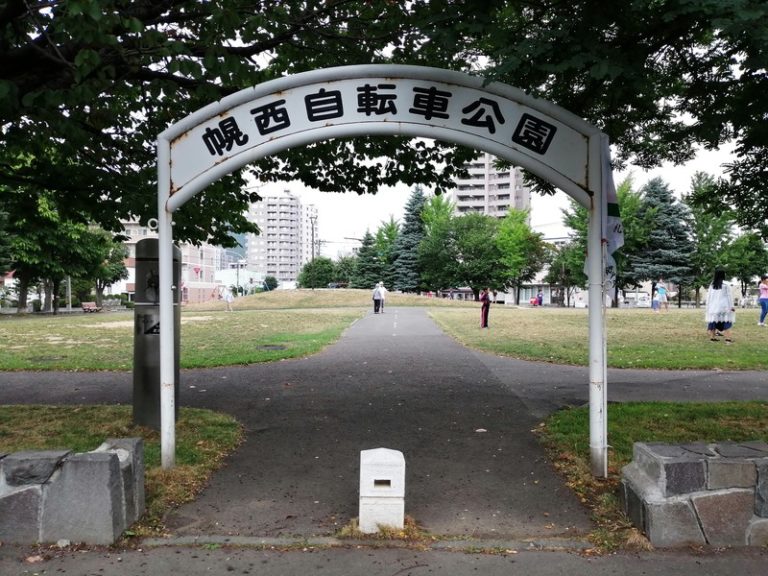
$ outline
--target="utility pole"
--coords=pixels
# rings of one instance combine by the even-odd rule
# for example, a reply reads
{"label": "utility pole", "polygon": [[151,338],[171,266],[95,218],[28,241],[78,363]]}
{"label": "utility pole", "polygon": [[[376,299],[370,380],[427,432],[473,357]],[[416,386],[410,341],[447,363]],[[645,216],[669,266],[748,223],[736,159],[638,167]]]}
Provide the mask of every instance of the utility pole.
{"label": "utility pole", "polygon": [[315,287],[315,269],[314,265],[315,257],[315,231],[316,227],[317,215],[310,216],[311,226],[311,287],[313,291]]}

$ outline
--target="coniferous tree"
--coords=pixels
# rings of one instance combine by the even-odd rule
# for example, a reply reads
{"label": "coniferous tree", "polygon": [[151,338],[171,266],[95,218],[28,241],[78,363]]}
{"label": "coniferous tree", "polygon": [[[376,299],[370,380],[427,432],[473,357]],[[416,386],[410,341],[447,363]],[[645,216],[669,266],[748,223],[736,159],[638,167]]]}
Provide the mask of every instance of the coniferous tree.
{"label": "coniferous tree", "polygon": [[381,281],[382,269],[382,265],[376,248],[374,236],[367,230],[362,240],[362,244],[358,252],[356,268],[350,284],[350,288],[373,289],[374,285]]}
{"label": "coniferous tree", "polygon": [[641,190],[642,200],[639,210],[639,219],[651,224],[646,240],[639,252],[629,259],[638,279],[655,281],[662,279],[666,282],[676,284],[681,287],[686,285],[691,286],[693,281],[691,262],[694,247],[690,237],[689,214],[687,207],[676,200],[668,186],[661,178],[653,178]]}
{"label": "coniferous tree", "polygon": [[413,190],[405,209],[404,223],[394,247],[394,264],[395,280],[394,289],[406,292],[417,292],[423,288],[419,263],[419,246],[424,236],[424,224],[422,218],[422,213],[425,201],[425,197],[421,186],[416,186]]}
{"label": "coniferous tree", "polygon": [[375,237],[376,247],[382,266],[382,272],[380,281],[384,282],[385,287],[392,289],[395,283],[395,271],[394,266],[395,244],[400,231],[400,223],[391,216],[389,221],[383,222],[377,231]]}

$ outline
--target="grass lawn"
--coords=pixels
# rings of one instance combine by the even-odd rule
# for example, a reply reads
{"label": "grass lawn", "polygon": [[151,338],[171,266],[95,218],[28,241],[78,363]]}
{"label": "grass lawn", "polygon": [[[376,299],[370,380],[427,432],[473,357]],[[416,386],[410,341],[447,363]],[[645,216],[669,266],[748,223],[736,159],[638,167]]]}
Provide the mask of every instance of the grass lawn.
{"label": "grass lawn", "polygon": [[232,417],[207,410],[181,408],[176,428],[176,466],[170,470],[160,468],[160,441],[158,432],[132,424],[132,408],[128,406],[16,406],[0,405],[0,452],[13,452],[31,450],[70,449],[76,452],[93,451],[108,437],[140,437],[144,439],[145,461],[145,484],[147,512],[138,524],[132,527],[131,532],[138,535],[148,535],[163,531],[162,520],[167,510],[193,499],[201,491],[210,475],[235,448],[243,437],[242,427]]}
{"label": "grass lawn", "polygon": [[[340,337],[342,331],[364,314],[361,309],[340,309],[322,308],[301,310],[243,310],[236,313],[184,310],[181,320],[181,367],[188,368],[246,364],[306,356],[317,352]],[[133,312],[121,312],[67,316],[30,316],[19,318],[6,318],[0,321],[0,370],[131,370],[133,363]]]}
{"label": "grass lawn", "polygon": [[[710,342],[703,321],[703,310],[689,309],[676,309],[656,314],[646,309],[609,309],[606,314],[607,356],[608,365],[614,368],[732,370],[762,370],[768,368],[768,355],[764,352],[768,337],[768,329],[757,326],[758,310],[737,311],[737,322],[733,330],[735,343],[727,346],[724,342]],[[430,314],[442,329],[464,345],[498,355],[563,364],[588,365],[588,313],[586,309],[491,307],[490,330],[479,329],[479,305],[476,309],[430,309]]]}

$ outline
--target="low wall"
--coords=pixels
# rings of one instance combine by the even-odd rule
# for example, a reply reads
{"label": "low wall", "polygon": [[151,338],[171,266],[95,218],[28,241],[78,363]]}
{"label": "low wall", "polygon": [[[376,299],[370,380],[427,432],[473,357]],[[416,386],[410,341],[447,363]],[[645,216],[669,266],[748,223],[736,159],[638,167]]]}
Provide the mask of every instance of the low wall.
{"label": "low wall", "polygon": [[622,497],[624,509],[633,524],[644,532],[654,546],[665,547],[685,545],[740,546],[768,546],[768,445],[764,442],[721,442],[712,444],[698,443],[679,445],[636,443],[633,448],[633,461],[622,470]]}
{"label": "low wall", "polygon": [[66,540],[91,544],[112,544],[119,538],[123,531],[141,517],[145,509],[143,440],[139,438],[109,439],[94,451],[86,453],[74,453],[65,450],[0,454],[0,542],[26,544]]}

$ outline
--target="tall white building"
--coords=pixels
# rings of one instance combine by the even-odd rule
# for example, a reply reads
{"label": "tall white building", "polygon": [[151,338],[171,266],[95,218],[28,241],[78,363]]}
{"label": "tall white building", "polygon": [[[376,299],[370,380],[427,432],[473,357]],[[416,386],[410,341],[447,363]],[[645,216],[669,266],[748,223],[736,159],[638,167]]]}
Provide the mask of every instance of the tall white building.
{"label": "tall white building", "polygon": [[288,191],[278,195],[265,195],[262,201],[252,204],[249,210],[249,220],[256,223],[262,231],[260,235],[248,234],[246,245],[248,268],[263,276],[274,276],[280,284],[295,283],[303,266],[319,254],[318,246],[317,209],[314,205],[305,205],[295,196]]}
{"label": "tall white building", "polygon": [[452,198],[456,205],[456,210],[459,214],[475,211],[487,214],[499,218],[503,218],[510,207],[522,210],[530,209],[530,190],[524,185],[522,170],[514,167],[498,171],[494,166],[495,157],[485,153],[479,158],[468,164],[469,178],[456,180]]}

